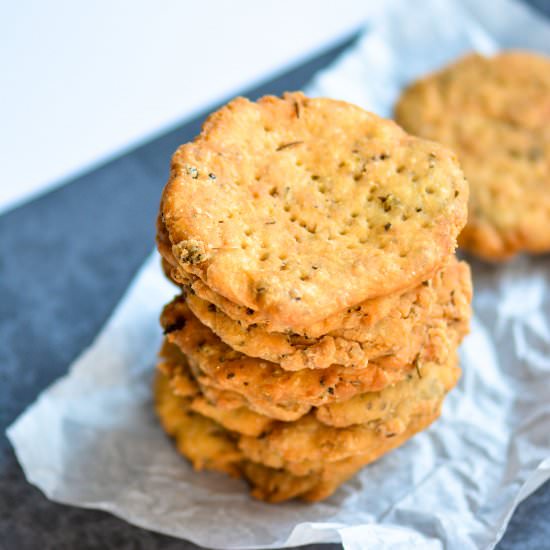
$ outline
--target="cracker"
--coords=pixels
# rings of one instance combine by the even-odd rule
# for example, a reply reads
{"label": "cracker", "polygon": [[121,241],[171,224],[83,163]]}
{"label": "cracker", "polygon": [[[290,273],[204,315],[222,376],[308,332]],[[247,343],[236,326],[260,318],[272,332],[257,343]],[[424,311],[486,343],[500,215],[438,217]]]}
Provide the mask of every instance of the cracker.
{"label": "cracker", "polygon": [[452,354],[444,365],[431,362],[419,363],[416,369],[408,374],[406,379],[379,392],[369,392],[355,396],[345,401],[325,405],[315,410],[315,417],[324,424],[338,428],[348,427],[352,425],[375,423],[378,429],[388,433],[400,433],[408,424],[412,415],[427,413],[432,410],[436,410],[443,397],[455,386],[460,376],[460,370],[457,366],[457,359],[456,354]]}
{"label": "cracker", "polygon": [[[177,346],[164,339],[160,353],[161,360],[157,364],[157,369],[169,379],[171,391],[176,395],[182,397],[195,397],[201,394],[205,397],[208,402],[215,403],[217,408],[223,411],[233,411],[247,406],[247,401],[243,396],[237,393],[198,383],[195,379],[186,357]],[[306,407],[295,417],[298,418],[309,411],[309,407]]]}
{"label": "cracker", "polygon": [[200,392],[199,387],[190,370],[186,359],[177,346],[172,345],[164,340],[159,355],[160,360],[157,364],[157,369],[164,375],[171,390],[174,394],[180,397],[187,397],[191,398],[197,396]]}
{"label": "cracker", "polygon": [[268,96],[254,103],[240,97],[207,118],[201,134],[192,142],[181,146],[173,157],[170,179],[162,196],[161,217],[171,245],[171,253],[180,273],[190,273],[221,295],[240,306],[262,311],[281,325],[306,326],[367,299],[400,291],[432,276],[454,250],[456,237],[466,219],[467,185],[452,153],[439,145],[406,135],[398,126],[350,104],[328,99],[309,99],[299,92],[279,98]]}
{"label": "cracker", "polygon": [[361,326],[372,326],[389,313],[397,304],[401,297],[401,293],[395,293],[363,301],[355,306],[343,309],[315,323],[304,326],[298,326],[295,322],[290,326],[273,319],[263,311],[258,311],[238,305],[215,292],[197,277],[186,273],[182,274],[178,271],[176,263],[170,251],[166,246],[167,235],[162,224],[158,222],[157,244],[163,255],[162,260],[163,269],[167,277],[178,286],[183,287],[185,292],[195,294],[199,298],[213,305],[231,319],[237,321],[245,328],[254,325],[261,325],[271,332],[295,333],[310,338],[318,338],[334,330],[355,328]]}
{"label": "cracker", "polygon": [[178,451],[186,456],[197,470],[205,469],[222,471],[234,476],[239,476],[239,469],[238,465],[242,458],[241,454],[232,438],[220,425],[205,417],[190,411],[191,400],[174,394],[170,386],[170,380],[159,372],[155,380],[155,387],[154,391],[156,412],[166,433],[175,439]]}
{"label": "cracker", "polygon": [[311,491],[316,490],[320,482],[320,475],[316,473],[304,476],[296,476],[284,470],[276,470],[263,465],[248,461],[244,461],[242,465],[243,474],[251,484],[251,495],[257,499],[273,503],[278,503],[301,496]]}
{"label": "cracker", "polygon": [[392,361],[397,366],[411,362],[428,340],[430,328],[442,321],[459,324],[461,333],[466,334],[470,315],[471,281],[468,265],[460,263],[453,257],[447,266],[435,276],[401,297],[393,309],[373,326],[369,317],[355,328],[337,329],[319,338],[309,338],[293,333],[270,332],[265,325],[249,325],[245,327],[230,318],[213,304],[202,299],[192,293],[186,293],[185,300],[192,313],[230,347],[244,354],[277,363],[285,370],[299,370],[305,368],[326,368],[334,364],[357,367],[363,366],[370,360],[383,358],[387,361]]}
{"label": "cracker", "polygon": [[[338,404],[325,406],[295,422],[288,423],[276,422],[260,437],[243,436],[239,438],[239,448],[247,459],[275,468],[283,468],[296,475],[307,475],[322,468],[324,464],[371,452],[386,438],[392,438],[404,433],[414,419],[423,416],[434,418],[438,416],[445,395],[457,382],[460,370],[452,365],[425,364],[422,369],[426,377],[418,379],[413,375],[409,381],[402,381],[391,388],[363,395]],[[319,417],[338,426],[330,426],[320,421]]]}
{"label": "cracker", "polygon": [[395,437],[382,439],[368,452],[361,455],[353,456],[343,460],[329,463],[324,468],[319,478],[319,483],[314,488],[307,492],[300,495],[301,499],[312,502],[322,500],[328,497],[343,483],[349,479],[365,466],[377,460],[387,453],[397,448],[402,445],[412,437],[432,424],[437,418],[439,411],[434,415],[421,415],[414,417],[412,421],[405,431]]}
{"label": "cracker", "polygon": [[252,462],[245,462],[243,469],[246,476],[253,485],[252,496],[259,499],[274,503],[297,497],[303,500],[311,502],[319,501],[327,498],[362,468],[378,459],[388,452],[400,446],[417,433],[428,427],[437,418],[429,416],[419,416],[414,418],[405,431],[395,437],[382,439],[368,452],[341,460],[324,464],[323,468],[303,476],[293,474],[283,469],[276,469]]}
{"label": "cracker", "polygon": [[[376,429],[389,433],[399,433],[408,423],[412,415],[434,410],[445,395],[456,383],[460,375],[456,353],[451,353],[442,363],[416,361],[414,370],[408,373],[403,380],[376,392],[368,392],[357,395],[347,400],[331,403],[312,409],[312,413],[318,421],[329,426],[342,428],[358,424],[376,424]],[[166,360],[167,351],[163,352],[164,360],[159,363],[159,369],[170,381],[170,391],[176,395],[193,398],[190,402],[190,409],[216,421],[227,429],[243,435],[266,437],[277,424],[272,418],[250,411],[246,400],[236,394],[238,398],[227,404],[224,391],[205,392],[203,398],[196,390],[192,393],[182,391],[178,380],[193,378],[185,356],[179,352],[171,350],[171,357],[179,356],[176,360]],[[165,344],[164,349],[178,348],[170,344]]]}
{"label": "cracker", "polygon": [[488,260],[503,260],[521,251],[540,253],[550,251],[550,122],[550,59],[527,52],[504,52],[489,58],[472,54],[417,82],[404,91],[395,109],[396,119],[405,129],[415,134],[444,143],[457,153],[470,185],[469,221],[459,238],[460,246]]}
{"label": "cracker", "polygon": [[390,450],[400,445],[413,435],[430,424],[435,418],[426,415],[415,417],[406,430],[393,438],[384,437],[366,453],[327,463],[305,475],[296,475],[284,469],[276,469],[245,459],[239,451],[236,436],[213,421],[189,410],[191,399],[174,395],[166,377],[159,372],[155,382],[155,408],[160,421],[166,432],[175,439],[177,450],[189,459],[196,469],[208,469],[226,472],[235,477],[244,476],[251,485],[251,492],[254,497],[271,502],[279,502],[297,497],[310,501],[320,500],[329,496],[345,481],[363,466],[375,460]]}
{"label": "cracker", "polygon": [[270,428],[274,421],[266,416],[254,412],[245,406],[231,410],[221,409],[212,404],[202,397],[196,397],[191,404],[191,410],[195,411],[208,418],[214,420],[228,430],[250,437],[257,437],[266,432]]}
{"label": "cracker", "polygon": [[[182,298],[177,298],[165,308],[161,320],[165,330],[171,328],[166,337],[168,342],[176,345],[186,356],[196,379],[201,386],[208,386],[237,393],[245,397],[251,410],[279,420],[293,420],[305,414],[311,406],[320,406],[327,403],[346,399],[367,391],[377,391],[404,378],[409,371],[415,367],[414,362],[394,368],[383,367],[373,362],[362,368],[352,368],[335,365],[326,369],[306,369],[294,372],[284,371],[277,364],[246,356],[229,348],[209,329],[200,323],[189,310]],[[434,331],[433,339],[418,358],[423,359],[424,352],[434,358],[445,358],[456,345],[457,339],[451,328],[440,328]]]}

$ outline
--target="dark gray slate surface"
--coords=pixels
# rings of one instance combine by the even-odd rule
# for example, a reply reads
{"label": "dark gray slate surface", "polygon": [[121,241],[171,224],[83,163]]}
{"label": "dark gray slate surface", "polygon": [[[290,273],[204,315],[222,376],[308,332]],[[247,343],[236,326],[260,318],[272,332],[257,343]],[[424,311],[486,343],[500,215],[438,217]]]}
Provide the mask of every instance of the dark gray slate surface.
{"label": "dark gray slate surface", "polygon": [[[153,247],[155,214],[162,185],[166,179],[170,155],[178,145],[197,134],[203,115],[134,151],[76,179],[67,185],[0,217],[0,549],[138,549],[195,549],[193,544],[136,528],[106,513],[69,507],[49,502],[38,490],[27,483],[4,434],[5,429],[44,388],[66,372],[68,365],[93,339],[113,309],[139,266]],[[518,508],[500,545],[500,550],[550,548],[550,484],[546,484]],[[244,94],[250,97],[300,88],[314,73],[334,59],[351,41],[347,42],[266,84]],[[323,550],[337,549],[340,545],[324,545]]]}

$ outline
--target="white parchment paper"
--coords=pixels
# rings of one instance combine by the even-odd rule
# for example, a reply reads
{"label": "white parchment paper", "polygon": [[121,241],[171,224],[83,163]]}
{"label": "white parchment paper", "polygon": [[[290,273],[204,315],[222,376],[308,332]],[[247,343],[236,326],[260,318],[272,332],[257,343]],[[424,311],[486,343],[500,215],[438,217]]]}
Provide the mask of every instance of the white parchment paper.
{"label": "white parchment paper", "polygon": [[[157,425],[152,410],[150,387],[155,357],[161,338],[158,320],[160,308],[176,291],[162,276],[156,254],[144,266],[96,341],[70,368],[69,374],[42,393],[38,400],[9,428],[8,433],[27,478],[54,501],[109,511],[134,524],[216,548],[264,548],[320,542],[342,542],[346,550],[369,548],[492,548],[500,538],[516,505],[550,477],[550,258],[520,258],[504,266],[489,266],[473,262],[475,294],[472,332],[462,346],[463,379],[447,400],[441,419],[428,430],[363,471],[325,502],[312,505],[293,502],[274,506],[250,500],[242,483],[217,473],[195,473],[177,453]],[[502,0],[488,2],[423,0],[419,2],[396,1],[385,4],[383,12],[367,23],[365,34],[357,46],[313,82],[308,93],[346,99],[388,116],[403,84],[473,48],[488,53],[500,48],[521,47],[550,52],[550,25],[521,5]]]}

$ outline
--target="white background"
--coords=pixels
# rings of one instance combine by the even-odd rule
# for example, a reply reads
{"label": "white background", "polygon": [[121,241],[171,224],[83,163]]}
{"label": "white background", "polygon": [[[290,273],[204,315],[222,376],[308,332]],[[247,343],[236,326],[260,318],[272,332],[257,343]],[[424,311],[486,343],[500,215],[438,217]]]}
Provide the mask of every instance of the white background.
{"label": "white background", "polygon": [[0,212],[5,209],[190,117],[198,110],[239,92],[250,85],[272,76],[320,52],[360,27],[372,3],[365,0],[229,0],[94,0],[0,0],[0,154],[2,166],[0,184]]}

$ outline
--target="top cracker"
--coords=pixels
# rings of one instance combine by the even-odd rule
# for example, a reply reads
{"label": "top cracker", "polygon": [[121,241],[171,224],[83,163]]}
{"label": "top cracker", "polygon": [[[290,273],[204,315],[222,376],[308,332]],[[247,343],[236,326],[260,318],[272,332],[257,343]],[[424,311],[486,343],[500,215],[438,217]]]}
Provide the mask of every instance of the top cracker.
{"label": "top cracker", "polygon": [[208,117],[198,138],[180,147],[173,156],[171,174],[161,201],[161,223],[172,245],[172,261],[181,270],[203,280],[211,289],[237,304],[263,312],[287,325],[305,326],[361,301],[413,287],[431,276],[453,252],[457,235],[466,221],[467,185],[454,155],[440,145],[409,136],[395,124],[350,104],[329,99],[309,99],[301,93],[287,93],[281,98],[266,96],[255,103],[239,97]]}
{"label": "top cracker", "polygon": [[527,52],[507,51],[489,58],[476,54],[470,54],[440,71],[414,83],[404,92],[396,106],[396,120],[408,131],[428,139],[434,139],[452,148],[457,154],[470,185],[470,206],[468,223],[459,238],[459,245],[489,260],[503,260],[523,250],[539,254],[550,250],[550,59]]}

